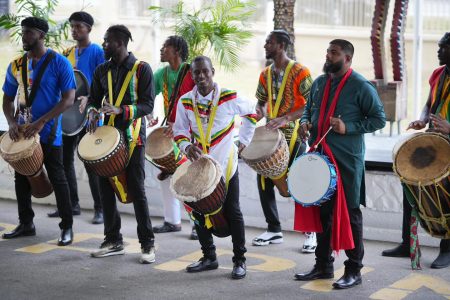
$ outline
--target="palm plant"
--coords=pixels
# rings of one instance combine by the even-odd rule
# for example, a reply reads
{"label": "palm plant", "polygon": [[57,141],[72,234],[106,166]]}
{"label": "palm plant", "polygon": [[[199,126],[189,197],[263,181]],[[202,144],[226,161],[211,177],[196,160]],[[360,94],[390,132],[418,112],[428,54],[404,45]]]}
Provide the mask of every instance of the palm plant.
{"label": "palm plant", "polygon": [[49,25],[49,30],[45,37],[47,46],[60,50],[64,48],[62,41],[68,39],[69,29],[69,24],[68,20],[58,22],[52,19],[51,16],[54,12],[60,0],[14,0],[17,7],[17,13],[15,14],[11,13],[0,16],[0,27],[10,31],[10,38],[17,44],[21,44],[21,27],[20,22],[25,18],[29,16],[39,17],[46,20]]}
{"label": "palm plant", "polygon": [[249,26],[246,23],[255,11],[255,6],[253,2],[244,2],[240,0],[235,0],[209,1],[209,4],[198,10],[187,11],[183,0],[180,0],[177,4],[170,8],[164,8],[156,6],[148,7],[153,13],[155,21],[159,22],[167,18],[173,19],[175,23],[173,26],[174,33],[181,36],[187,41],[189,48],[189,60],[199,55],[208,55],[227,71],[235,71],[241,64],[239,54],[243,46],[247,44],[252,36],[252,33],[248,30]]}

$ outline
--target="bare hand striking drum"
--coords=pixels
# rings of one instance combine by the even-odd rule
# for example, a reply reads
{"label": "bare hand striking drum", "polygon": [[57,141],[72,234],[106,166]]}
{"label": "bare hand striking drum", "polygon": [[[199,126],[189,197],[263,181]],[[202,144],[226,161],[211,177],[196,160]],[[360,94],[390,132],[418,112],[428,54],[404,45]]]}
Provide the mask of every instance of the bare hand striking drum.
{"label": "bare hand striking drum", "polygon": [[195,162],[188,161],[180,166],[173,175],[170,184],[170,188],[173,193],[175,198],[183,202],[197,212],[201,214],[205,217],[205,223],[206,227],[211,229],[213,234],[219,237],[229,236],[230,232],[228,223],[222,207],[226,197],[226,188],[220,164],[209,156],[203,156]]}
{"label": "bare hand striking drum", "polygon": [[87,116],[86,109],[80,114],[79,107],[82,100],[78,100],[78,97],[83,96],[87,96],[89,93],[89,86],[88,81],[84,74],[78,70],[74,70],[74,72],[76,83],[76,89],[74,102],[72,106],[62,113],[62,131],[64,135],[71,136],[78,134],[85,126],[87,122]]}
{"label": "bare hand striking drum", "polygon": [[122,133],[114,127],[110,126],[102,126],[97,128],[94,133],[84,135],[78,146],[78,155],[80,159],[85,165],[88,168],[93,171],[96,175],[104,177],[113,177],[118,175],[127,168],[129,158],[128,149],[125,143]]}
{"label": "bare hand striking drum", "polygon": [[161,127],[152,131],[147,138],[145,150],[146,154],[146,159],[152,163],[160,169],[168,174],[173,174],[176,170],[180,164],[187,160],[186,156],[182,153],[178,147],[172,139],[164,134],[164,130],[168,127]]}
{"label": "bare hand striking drum", "polygon": [[270,178],[274,183],[283,197],[290,197],[288,190],[286,179],[287,175],[286,169],[287,170],[289,163],[289,148],[283,133],[279,130],[269,130],[264,126],[257,127],[251,142],[241,153],[242,159],[255,171],[262,176]]}
{"label": "bare hand striking drum", "polygon": [[450,145],[449,138],[437,133],[416,133],[399,142],[394,146],[393,153],[393,167],[394,171],[413,196],[415,201],[414,205],[418,211],[422,227],[430,234],[435,237],[447,239],[450,238]]}
{"label": "bare hand striking drum", "polygon": [[41,145],[40,144],[40,138],[38,134],[29,139],[25,139],[21,132],[18,141],[13,141],[10,137],[7,131],[0,139],[0,154],[4,160],[10,164],[16,172],[25,176],[26,176],[30,184],[32,195],[37,198],[42,198],[48,196],[53,192],[53,188],[49,180],[43,164],[44,157]]}

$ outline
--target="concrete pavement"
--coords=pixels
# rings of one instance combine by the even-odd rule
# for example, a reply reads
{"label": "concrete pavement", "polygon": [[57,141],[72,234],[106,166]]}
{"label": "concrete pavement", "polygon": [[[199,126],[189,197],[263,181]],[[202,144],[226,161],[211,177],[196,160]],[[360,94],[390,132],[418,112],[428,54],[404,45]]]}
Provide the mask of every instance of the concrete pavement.
{"label": "concrete pavement", "polygon": [[[304,237],[297,233],[285,232],[284,244],[256,247],[250,245],[251,239],[260,233],[261,229],[246,227],[248,275],[245,279],[236,281],[231,279],[231,238],[215,238],[219,256],[220,269],[196,274],[189,274],[184,271],[185,266],[201,257],[199,242],[189,240],[190,225],[185,221],[181,232],[156,235],[156,263],[149,265],[138,264],[139,246],[136,235],[136,224],[133,214],[122,213],[122,232],[127,243],[126,255],[97,259],[89,257],[89,251],[98,247],[103,239],[103,226],[89,224],[93,212],[84,209],[81,216],[76,216],[74,225],[75,241],[70,247],[56,247],[56,240],[59,234],[58,220],[47,218],[46,213],[55,207],[33,203],[37,236],[8,240],[0,240],[0,291],[1,299],[145,299],[275,299],[450,299],[450,269],[433,270],[428,267],[437,255],[438,249],[431,247],[422,247],[422,271],[411,271],[409,259],[387,258],[380,256],[381,251],[395,245],[387,242],[365,241],[365,254],[362,285],[349,290],[337,291],[331,289],[332,280],[320,280],[308,283],[293,281],[293,274],[298,271],[308,271],[314,263],[314,255],[298,253]],[[0,200],[0,232],[13,228],[17,222],[16,201]],[[335,279],[343,273],[344,252],[335,261]],[[160,224],[161,218],[151,218],[154,224]]]}

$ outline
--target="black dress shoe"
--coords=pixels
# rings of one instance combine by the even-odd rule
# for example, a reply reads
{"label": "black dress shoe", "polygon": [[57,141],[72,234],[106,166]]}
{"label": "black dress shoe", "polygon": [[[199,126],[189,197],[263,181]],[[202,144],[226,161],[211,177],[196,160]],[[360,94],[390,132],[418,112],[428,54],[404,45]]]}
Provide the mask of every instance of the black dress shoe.
{"label": "black dress shoe", "polygon": [[47,214],[48,217],[51,218],[55,218],[60,217],[59,212],[58,210],[54,210],[56,211]]}
{"label": "black dress shoe", "polygon": [[35,226],[34,226],[33,222],[29,222],[31,223],[23,224],[25,223],[20,223],[16,228],[9,232],[5,233],[2,235],[3,239],[9,239],[16,238],[22,236],[35,236],[36,234]]}
{"label": "black dress shoe", "polygon": [[73,206],[72,207],[72,214],[73,216],[78,215],[82,214],[81,213],[81,209],[79,203],[78,203]]}
{"label": "black dress shoe", "polygon": [[217,259],[212,259],[204,257],[203,256],[200,260],[187,266],[186,269],[187,272],[191,273],[217,269],[218,267],[218,263]]}
{"label": "black dress shoe", "polygon": [[391,257],[409,257],[410,255],[410,250],[408,245],[401,243],[403,244],[401,244],[394,248],[382,251],[382,256]]}
{"label": "black dress shoe", "polygon": [[72,243],[73,239],[73,232],[72,228],[68,228],[70,229],[63,229],[62,228],[60,237],[58,240],[58,246],[66,246]]}
{"label": "black dress shoe", "polygon": [[173,224],[166,222],[164,222],[163,225],[153,227],[153,232],[156,233],[161,233],[176,232],[181,231],[181,225],[179,224]]}
{"label": "black dress shoe", "polygon": [[360,272],[344,272],[344,275],[339,279],[335,282],[333,283],[333,287],[336,289],[345,289],[353,287],[362,283],[362,279],[361,274]]}
{"label": "black dress shoe", "polygon": [[434,269],[438,269],[445,268],[449,266],[450,266],[450,252],[443,252],[441,250],[438,256],[433,262],[430,267]]}
{"label": "black dress shoe", "polygon": [[103,215],[102,211],[95,211],[94,216],[92,220],[92,224],[103,224],[104,222]]}
{"label": "black dress shoe", "polygon": [[239,262],[235,262],[233,268],[231,275],[232,279],[241,279],[245,277],[246,275],[246,265],[244,262],[238,261]]}
{"label": "black dress shoe", "polygon": [[314,266],[312,270],[310,272],[306,273],[298,273],[294,275],[295,279],[301,281],[309,281],[319,279],[327,279],[334,278],[334,274],[333,270],[326,271],[322,270],[316,266]]}

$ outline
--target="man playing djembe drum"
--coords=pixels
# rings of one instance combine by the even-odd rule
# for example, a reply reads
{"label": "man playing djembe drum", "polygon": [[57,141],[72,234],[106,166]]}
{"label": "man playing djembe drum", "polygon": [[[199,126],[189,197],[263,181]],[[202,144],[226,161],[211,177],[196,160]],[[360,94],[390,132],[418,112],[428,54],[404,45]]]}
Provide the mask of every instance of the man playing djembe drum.
{"label": "man playing djembe drum", "polygon": [[297,230],[306,231],[310,230],[317,232],[316,262],[311,272],[295,274],[295,279],[303,281],[330,278],[334,278],[332,251],[344,250],[348,258],[345,262],[345,271],[343,276],[332,285],[338,289],[350,288],[363,282],[360,271],[363,266],[362,261],[364,255],[363,236],[363,223],[360,205],[365,205],[364,156],[365,147],[364,142],[364,134],[383,128],[385,124],[385,114],[382,104],[375,88],[370,82],[350,68],[354,51],[353,45],[349,41],[337,39],[330,42],[327,52],[324,73],[315,80],[311,88],[311,93],[301,120],[301,126],[299,132],[302,138],[306,138],[311,129],[311,137],[309,141],[312,148],[320,141],[319,150],[323,152],[335,166],[338,177],[336,193],[332,199],[324,203],[319,207],[303,207],[296,203],[294,226]]}
{"label": "man playing djembe drum", "polygon": [[[138,226],[137,231],[142,253],[139,261],[145,264],[155,262],[154,238],[144,186],[145,174],[144,166],[145,162],[145,120],[144,116],[152,112],[154,101],[153,78],[151,67],[146,63],[138,61],[132,53],[127,50],[128,41],[133,39],[130,32],[124,25],[115,25],[108,28],[104,37],[103,48],[107,62],[98,66],[94,73],[89,102],[89,122],[88,126],[89,132],[95,132],[100,112],[106,113],[105,124],[111,123],[116,128],[122,132],[129,146],[133,151],[126,169],[126,181],[129,196],[133,198],[133,205]],[[100,189],[104,215],[105,239],[98,251],[91,253],[92,257],[104,257],[124,254],[123,238],[120,232],[121,226],[121,219],[116,204],[116,197],[111,182],[105,177],[100,177]],[[111,89],[111,95],[109,95],[109,85]],[[126,92],[119,94],[121,90]],[[128,83],[124,81],[128,78]]]}
{"label": "man playing djembe drum", "polygon": [[[93,17],[85,11],[72,13],[69,19],[73,39],[76,41],[76,45],[64,50],[63,55],[68,58],[73,68],[81,72],[86,78],[89,85],[92,81],[93,74],[96,67],[105,61],[103,51],[99,45],[91,42],[89,37],[94,21]],[[85,130],[83,128],[79,134],[67,135],[63,135],[63,159],[64,169],[69,186],[73,215],[80,215],[80,210],[77,180],[75,171],[74,158],[75,151],[81,136],[85,134]],[[88,176],[90,189],[94,202],[94,216],[92,220],[93,224],[103,224],[103,215],[99,189],[98,177],[88,169],[86,169]],[[80,113],[84,113],[87,99],[87,97],[78,97],[83,101],[73,104],[79,106]],[[48,214],[49,217],[59,217],[59,212],[57,210]]]}
{"label": "man playing djembe drum", "polygon": [[[269,35],[264,46],[267,59],[272,59],[273,63],[261,72],[256,94],[258,100],[257,109],[259,119],[267,117],[267,129],[280,129],[284,134],[290,149],[298,155],[304,152],[305,146],[300,144],[300,139],[296,138],[296,122],[302,114],[311,88],[312,80],[309,69],[300,63],[290,59],[287,55],[287,48],[292,42],[288,33],[284,30],[274,30]],[[253,239],[252,244],[256,246],[283,243],[283,236],[277,208],[274,186],[274,181],[257,174],[257,183],[261,205],[268,226],[266,231]],[[316,238],[315,233],[306,233],[307,238],[302,248],[302,252],[314,252],[316,245]],[[290,164],[294,159],[295,153],[290,153]]]}
{"label": "man playing djembe drum", "polygon": [[[31,138],[39,133],[44,157],[44,163],[54,190],[57,206],[62,220],[59,225],[61,229],[61,235],[58,241],[58,245],[63,246],[72,243],[73,237],[72,225],[73,219],[69,193],[69,188],[63,168],[62,135],[60,123],[61,119],[61,113],[73,104],[76,85],[71,65],[65,57],[45,47],[45,36],[49,29],[47,21],[34,17],[28,17],[21,22],[23,48],[26,52],[25,55],[13,61],[8,67],[4,85],[3,110],[9,125],[9,134],[12,140],[16,141],[19,137],[19,126],[18,121],[15,117],[15,109],[14,100],[17,93],[26,99],[26,107],[31,108],[32,122],[21,129],[25,138]],[[20,223],[13,231],[3,234],[3,238],[8,239],[23,236],[35,235],[35,228],[33,223],[34,213],[32,208],[30,184],[26,176],[15,172],[15,188],[18,205],[19,219]]]}
{"label": "man playing djembe drum", "polygon": [[[196,85],[192,91],[182,96],[177,107],[177,115],[173,129],[175,140],[190,160],[196,160],[206,153],[219,162],[223,170],[230,170],[226,198],[222,208],[228,221],[231,233],[233,245],[233,269],[231,275],[233,279],[240,279],[245,277],[246,273],[245,256],[245,235],[244,222],[239,203],[239,182],[237,166],[237,148],[233,142],[234,116],[239,115],[243,117],[239,133],[240,151],[250,142],[254,132],[256,122],[255,108],[253,103],[240,97],[236,92],[221,88],[213,81],[214,71],[210,58],[203,56],[198,56],[192,62],[191,68],[193,79]],[[203,255],[199,261],[187,266],[187,272],[199,272],[218,268],[218,264],[215,247],[211,231],[205,227],[205,221],[203,216],[194,212],[194,216],[197,220],[196,227]],[[191,136],[190,128],[197,142],[193,145],[190,140]]]}
{"label": "man playing djembe drum", "polygon": [[[409,124],[408,129],[420,130],[426,127],[426,123],[430,123],[428,131],[441,133],[445,135],[450,135],[450,32],[447,32],[438,43],[439,48],[438,52],[438,56],[440,67],[433,72],[429,80],[430,86],[430,93],[426,104],[423,109],[419,120],[414,121]],[[409,194],[404,190],[403,204],[402,243],[395,248],[386,250],[382,252],[382,256],[395,257],[410,257],[410,222],[412,210],[411,206],[407,198]],[[440,243],[440,251],[438,257],[432,262],[431,267],[436,269],[445,268],[450,266],[450,239],[442,239]],[[410,199],[413,204],[415,199]]]}

